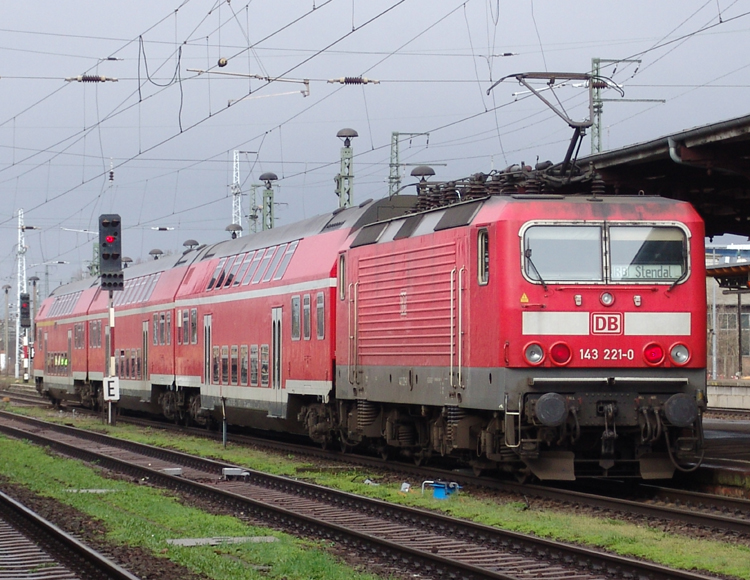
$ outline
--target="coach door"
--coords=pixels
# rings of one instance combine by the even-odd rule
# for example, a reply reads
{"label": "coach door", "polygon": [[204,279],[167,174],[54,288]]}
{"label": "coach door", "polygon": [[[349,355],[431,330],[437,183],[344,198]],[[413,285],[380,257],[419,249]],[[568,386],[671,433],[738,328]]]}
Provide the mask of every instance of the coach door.
{"label": "coach door", "polygon": [[148,380],[149,376],[148,356],[149,342],[148,337],[149,321],[147,320],[142,322],[142,376],[143,380]]}
{"label": "coach door", "polygon": [[272,349],[271,355],[272,359],[271,368],[271,387],[272,391],[271,402],[269,410],[269,416],[277,417],[281,417],[283,408],[282,401],[282,307],[272,308],[272,341],[271,345]]}
{"label": "coach door", "polygon": [[204,349],[204,358],[203,381],[204,384],[209,384],[211,381],[212,347],[212,315],[208,314],[203,316],[204,328],[204,339],[203,343]]}
{"label": "coach door", "polygon": [[[67,345],[66,368],[66,375],[72,378],[72,343],[73,339],[72,334],[73,330],[68,330],[67,335]],[[24,372],[29,372],[26,368]]]}

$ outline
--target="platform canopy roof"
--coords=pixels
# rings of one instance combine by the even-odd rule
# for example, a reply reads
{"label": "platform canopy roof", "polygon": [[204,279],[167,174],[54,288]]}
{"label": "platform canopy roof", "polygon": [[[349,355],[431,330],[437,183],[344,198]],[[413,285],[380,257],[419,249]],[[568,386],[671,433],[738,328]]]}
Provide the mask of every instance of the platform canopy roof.
{"label": "platform canopy roof", "polygon": [[750,286],[750,264],[745,263],[743,264],[737,264],[707,267],[706,272],[707,277],[716,279],[720,287],[730,289],[738,289],[747,290]]}
{"label": "platform canopy roof", "polygon": [[713,236],[727,233],[750,236],[750,115],[684,131],[639,144],[578,159],[579,166],[586,167],[591,163],[604,179],[607,189],[622,194],[637,194],[641,192],[687,201],[693,204],[706,222],[706,236]]}

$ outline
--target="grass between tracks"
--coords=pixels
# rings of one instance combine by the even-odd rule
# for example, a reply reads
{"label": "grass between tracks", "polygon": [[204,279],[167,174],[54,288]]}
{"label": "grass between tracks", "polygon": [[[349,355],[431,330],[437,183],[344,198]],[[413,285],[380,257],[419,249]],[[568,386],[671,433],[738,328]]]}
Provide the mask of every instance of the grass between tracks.
{"label": "grass between tracks", "polygon": [[[229,443],[225,450],[219,442],[187,436],[177,438],[168,433],[122,425],[110,427],[90,418],[75,421],[76,426],[93,429],[140,442],[173,448],[187,453],[216,458],[257,470],[280,475],[303,478],[319,484],[393,502],[437,510],[489,525],[542,537],[601,548],[626,556],[633,556],[679,569],[698,570],[750,580],[750,547],[712,539],[696,539],[669,533],[646,522],[638,525],[613,519],[549,511],[521,502],[499,503],[491,499],[473,497],[467,489],[446,500],[436,500],[428,495],[422,496],[419,489],[420,482],[414,482],[411,493],[400,493],[401,482],[384,482],[376,487],[363,482],[373,475],[357,468],[338,470],[316,470],[307,460],[265,452]],[[50,419],[55,413],[37,411],[27,412]],[[250,549],[274,551],[274,543]],[[4,461],[0,461],[0,471],[5,472]],[[90,487],[108,487],[104,482]],[[65,415],[65,422],[70,424],[70,415]],[[170,552],[189,552],[170,548]],[[162,531],[154,537],[165,538]],[[187,518],[184,525],[194,525]],[[151,549],[162,549],[162,543]],[[114,496],[107,496],[106,500],[111,501]],[[187,537],[200,537],[190,533]]]}
{"label": "grass between tracks", "polygon": [[[130,546],[139,546],[216,580],[261,579],[305,580],[310,579],[361,580],[375,580],[376,576],[358,573],[351,568],[339,563],[325,551],[320,543],[303,541],[276,531],[246,525],[234,517],[213,515],[184,505],[168,492],[119,480],[106,479],[92,469],[77,461],[52,457],[36,446],[0,436],[0,473],[12,481],[43,495],[72,506],[104,523],[109,541]],[[271,543],[226,544],[213,546],[179,547],[167,544],[167,539],[246,536],[274,536],[279,540]],[[112,490],[105,493],[73,493],[69,490],[94,490]]]}

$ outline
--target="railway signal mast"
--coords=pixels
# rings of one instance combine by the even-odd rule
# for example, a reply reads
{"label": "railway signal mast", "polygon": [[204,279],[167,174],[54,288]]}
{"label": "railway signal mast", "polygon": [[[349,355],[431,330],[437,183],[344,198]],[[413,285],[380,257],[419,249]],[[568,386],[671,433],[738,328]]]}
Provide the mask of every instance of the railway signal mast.
{"label": "railway signal mast", "polygon": [[113,291],[122,291],[124,287],[124,277],[122,269],[121,230],[121,219],[119,214],[102,214],[99,218],[99,243],[100,251],[99,256],[100,284],[102,289],[108,291],[109,307],[109,366],[107,376],[104,381],[103,390],[104,399],[108,404],[108,424],[115,424],[115,415],[112,408],[112,401],[116,403],[119,399],[119,382],[116,375],[115,362],[115,316],[113,296]]}
{"label": "railway signal mast", "polygon": [[23,209],[18,209],[18,236],[17,259],[17,295],[18,315],[16,319],[16,343],[15,370],[14,376],[17,380],[20,376],[19,364],[23,361],[24,371],[23,381],[29,381],[29,357],[28,347],[29,341],[27,333],[31,325],[30,318],[21,316],[22,302],[29,308],[29,297],[26,284],[26,254],[27,248],[24,234],[25,230],[34,230],[39,228],[32,226],[25,226],[24,221]]}

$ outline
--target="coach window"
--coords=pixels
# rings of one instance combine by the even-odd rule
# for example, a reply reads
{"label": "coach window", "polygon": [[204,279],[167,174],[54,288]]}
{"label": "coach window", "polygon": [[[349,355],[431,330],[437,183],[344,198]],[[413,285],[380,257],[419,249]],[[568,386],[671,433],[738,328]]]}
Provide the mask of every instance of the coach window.
{"label": "coach window", "polygon": [[644,282],[649,283],[658,282],[671,283],[683,278],[687,270],[687,239],[684,231],[677,227],[667,226],[609,226],[610,257],[610,280],[633,283]]}
{"label": "coach window", "polygon": [[142,379],[142,352],[139,347],[136,351],[136,379]]}
{"label": "coach window", "polygon": [[212,346],[212,377],[211,382],[214,384],[219,384],[219,380],[220,376],[219,374],[220,362],[220,347],[216,346]]}
{"label": "coach window", "polygon": [[241,267],[234,278],[232,286],[238,286],[241,282],[244,277],[246,272],[251,264],[254,253],[254,251],[251,251],[246,254],[245,258]]}
{"label": "coach window", "polygon": [[224,283],[235,260],[235,257],[228,257],[224,267],[218,278],[214,287],[217,290],[222,288]]}
{"label": "coach window", "polygon": [[305,294],[303,298],[303,332],[305,341],[311,339],[311,298],[309,294]]}
{"label": "coach window", "polygon": [[238,346],[234,345],[231,346],[230,359],[230,385],[238,385]]}
{"label": "coach window", "polygon": [[159,342],[159,318],[158,313],[153,313],[153,345],[158,346]]}
{"label": "coach window", "polygon": [[162,345],[166,344],[166,332],[165,315],[164,311],[159,314],[159,344]]}
{"label": "coach window", "polygon": [[260,369],[261,387],[269,387],[269,344],[265,344],[260,347],[261,352],[260,363]]}
{"label": "coach window", "polygon": [[530,281],[542,284],[553,282],[588,282],[603,281],[602,244],[602,228],[598,226],[579,225],[533,225],[525,230],[523,238],[523,262],[524,274]]}
{"label": "coach window", "polygon": [[222,384],[228,384],[229,374],[229,350],[227,346],[221,346],[221,380]]}
{"label": "coach window", "polygon": [[344,300],[346,297],[346,290],[345,261],[345,255],[340,253],[338,264],[338,291],[340,300]]}
{"label": "coach window", "polygon": [[259,350],[258,345],[251,345],[250,350],[250,386],[257,387],[259,384],[258,380],[259,368]]}
{"label": "coach window", "polygon": [[489,281],[489,240],[488,231],[483,229],[478,231],[478,242],[477,246],[478,254],[478,281],[479,285],[486,285]]}
{"label": "coach window", "polygon": [[317,337],[319,339],[325,339],[325,294],[322,292],[318,292],[316,296],[316,315]]}
{"label": "coach window", "polygon": [[166,313],[166,331],[165,329],[166,337],[166,344],[171,346],[172,323],[171,311]]}
{"label": "coach window", "polygon": [[176,340],[178,345],[182,344],[182,310],[177,309],[175,318],[176,328]]}
{"label": "coach window", "polygon": [[297,247],[299,242],[294,240],[286,249],[283,258],[273,277],[273,280],[280,280],[283,276],[291,260],[295,250]]}
{"label": "coach window", "polygon": [[244,253],[237,256],[228,274],[224,283],[224,287],[227,288],[231,286],[235,279],[238,270],[242,262],[245,257]]}
{"label": "coach window", "polygon": [[222,258],[219,262],[207,286],[206,290],[211,290],[214,286],[220,273],[222,272],[223,268],[226,258]]}
{"label": "coach window", "polygon": [[274,255],[272,260],[261,280],[262,282],[266,282],[270,281],[282,258],[285,252],[286,248],[286,244],[281,244],[278,248]]}
{"label": "coach window", "polygon": [[260,250],[257,250],[249,267],[243,279],[242,285],[248,285],[253,277],[263,256],[264,252],[261,248]]}
{"label": "coach window", "polygon": [[182,311],[182,328],[183,338],[182,342],[186,345],[190,343],[190,310],[186,309]]}
{"label": "coach window", "polygon": [[197,309],[191,309],[190,314],[191,318],[190,322],[191,334],[191,344],[197,344],[198,340],[198,332]]}
{"label": "coach window", "polygon": [[260,282],[261,278],[265,272],[278,246],[273,246],[266,249],[261,262],[259,266],[252,279],[252,284],[256,284]]}
{"label": "coach window", "polygon": [[248,346],[243,344],[240,348],[240,385],[248,385]]}
{"label": "coach window", "polygon": [[300,340],[300,296],[293,296],[291,299],[291,340]]}

